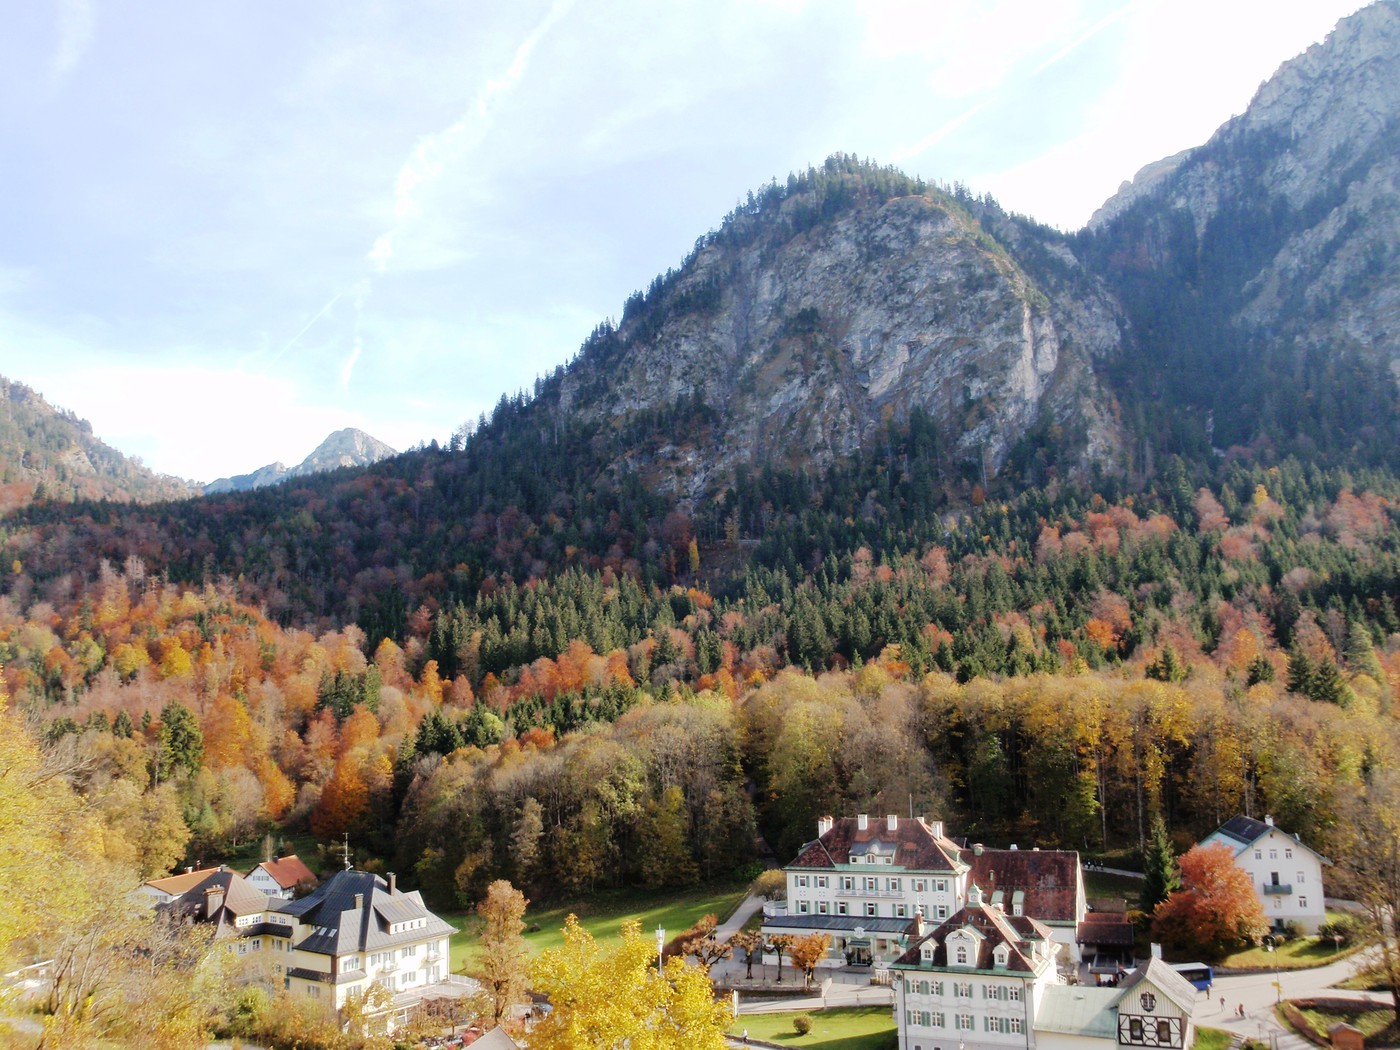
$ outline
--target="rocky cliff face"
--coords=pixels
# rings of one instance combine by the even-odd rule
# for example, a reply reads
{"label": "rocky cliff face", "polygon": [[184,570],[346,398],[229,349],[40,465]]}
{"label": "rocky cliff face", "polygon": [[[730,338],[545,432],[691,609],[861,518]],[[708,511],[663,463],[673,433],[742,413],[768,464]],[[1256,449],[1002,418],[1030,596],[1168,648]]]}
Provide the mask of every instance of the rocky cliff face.
{"label": "rocky cliff face", "polygon": [[290,469],[280,462],[274,462],[248,474],[218,479],[205,487],[205,493],[246,491],[278,483],[287,479],[345,467],[368,466],[396,454],[394,449],[364,432],[354,428],[345,428],[330,435],[301,463]]}
{"label": "rocky cliff face", "polygon": [[1165,162],[1144,185],[1128,186],[1095,217],[1095,226],[1117,232],[1137,250],[1120,254],[1200,281],[1203,293],[1219,300],[1223,313],[1244,332],[1309,347],[1347,347],[1384,354],[1400,371],[1400,1],[1382,0],[1341,21],[1327,40],[1285,64],[1258,92],[1246,113],[1224,125],[1206,145]]}
{"label": "rocky cliff face", "polygon": [[[1122,337],[1119,311],[1056,235],[1024,227],[994,211],[975,217],[976,204],[933,192],[894,196],[864,191],[852,174],[852,204],[828,220],[808,225],[799,218],[813,208],[813,193],[800,191],[744,217],[700,248],[672,281],[626,312],[608,353],[586,352],[561,380],[557,404],[564,413],[614,424],[697,396],[713,412],[714,425],[701,433],[678,434],[667,449],[634,457],[627,465],[689,499],[718,486],[740,463],[817,466],[857,451],[886,422],[921,407],[939,422],[951,457],[967,472],[995,473],[1016,443],[1038,426],[1061,428],[1079,464],[1112,461],[1122,441],[1094,363],[1116,355]],[[1035,277],[1017,258],[1025,248],[1039,258]]]}

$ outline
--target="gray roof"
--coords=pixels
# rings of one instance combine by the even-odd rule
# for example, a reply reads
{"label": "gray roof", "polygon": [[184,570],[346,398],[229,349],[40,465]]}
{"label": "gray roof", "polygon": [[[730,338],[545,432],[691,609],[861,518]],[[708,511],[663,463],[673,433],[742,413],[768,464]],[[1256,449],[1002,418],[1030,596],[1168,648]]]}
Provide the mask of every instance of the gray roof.
{"label": "gray roof", "polygon": [[[313,931],[297,945],[299,949],[324,955],[339,956],[355,952],[371,952],[404,944],[415,943],[434,936],[448,936],[457,930],[426,909],[418,892],[390,891],[385,880],[371,873],[346,869],[337,873],[306,898],[282,902],[279,910],[297,917],[302,923],[313,927]],[[425,918],[425,926],[390,934],[391,924]]]}
{"label": "gray roof", "polygon": [[474,1050],[518,1050],[518,1045],[503,1029],[498,1027],[492,1030],[471,1044]]}
{"label": "gray roof", "polygon": [[764,920],[763,929],[793,929],[852,932],[859,927],[868,933],[886,934],[903,934],[909,929],[911,920],[904,918],[825,915],[806,914],[777,916]]}
{"label": "gray roof", "polygon": [[1117,1004],[1119,1000],[1119,989],[1078,986],[1050,986],[1044,990],[1034,1021],[1035,1030],[1115,1040],[1117,1033]]}
{"label": "gray roof", "polygon": [[1314,854],[1324,863],[1330,865],[1331,861],[1301,841],[1300,836],[1295,833],[1290,833],[1267,821],[1261,821],[1242,815],[1232,818],[1201,841],[1203,845],[1221,842],[1233,849],[1237,855],[1241,853],[1253,843],[1271,831],[1276,831],[1296,845]]}
{"label": "gray roof", "polygon": [[1148,980],[1171,1000],[1185,1015],[1190,1016],[1198,996],[1198,990],[1169,964],[1158,958],[1152,958],[1144,965],[1133,971],[1123,981],[1117,990],[1120,1002],[1136,985]]}

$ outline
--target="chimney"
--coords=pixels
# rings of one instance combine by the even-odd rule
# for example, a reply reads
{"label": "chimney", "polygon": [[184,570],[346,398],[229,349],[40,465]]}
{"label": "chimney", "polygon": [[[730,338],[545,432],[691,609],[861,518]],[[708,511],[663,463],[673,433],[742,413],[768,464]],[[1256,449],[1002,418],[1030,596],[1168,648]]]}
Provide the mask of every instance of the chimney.
{"label": "chimney", "polygon": [[1270,827],[1274,827],[1274,821],[1271,815],[1266,815],[1264,819],[1265,824]]}
{"label": "chimney", "polygon": [[834,818],[830,816],[823,816],[818,818],[817,825],[817,837],[820,838],[830,831],[834,825]]}
{"label": "chimney", "polygon": [[363,908],[364,898],[363,894],[357,892],[354,896],[354,906],[355,910],[359,910]]}
{"label": "chimney", "polygon": [[184,871],[186,874],[193,873],[194,869],[193,865],[186,865]]}
{"label": "chimney", "polygon": [[940,820],[934,820],[930,822],[930,830],[933,837],[941,840],[944,836],[944,823]]}
{"label": "chimney", "polygon": [[898,817],[894,814],[889,814],[887,817],[887,830],[890,832],[896,832],[898,829]]}
{"label": "chimney", "polygon": [[984,851],[984,847],[982,843],[974,843],[973,848],[974,856],[981,857]]}
{"label": "chimney", "polygon": [[862,813],[858,815],[858,831],[868,831],[869,819],[867,814]]}
{"label": "chimney", "polygon": [[1009,845],[1009,851],[1018,851],[1018,846],[1015,842]]}
{"label": "chimney", "polygon": [[223,905],[225,897],[225,889],[221,886],[212,886],[205,889],[205,917],[210,920]]}
{"label": "chimney", "polygon": [[387,872],[388,884],[388,892],[392,895],[396,893],[396,873],[392,872]]}

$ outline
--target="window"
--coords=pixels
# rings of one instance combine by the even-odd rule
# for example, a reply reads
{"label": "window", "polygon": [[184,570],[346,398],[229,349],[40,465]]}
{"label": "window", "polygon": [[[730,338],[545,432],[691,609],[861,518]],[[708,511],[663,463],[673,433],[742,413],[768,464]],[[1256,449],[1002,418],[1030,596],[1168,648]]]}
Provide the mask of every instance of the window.
{"label": "window", "polygon": [[1296,872],[1296,883],[1300,885],[1304,883],[1305,879],[1305,873],[1300,870]]}
{"label": "window", "polygon": [[262,944],[261,939],[255,939],[252,943],[252,950],[256,952],[261,950]]}
{"label": "window", "polygon": [[972,995],[972,984],[969,982],[955,983],[954,988],[954,993],[956,997],[971,999]]}
{"label": "window", "polygon": [[901,890],[901,880],[897,878],[888,878],[886,881],[886,890],[898,892]]}
{"label": "window", "polygon": [[838,901],[836,905],[838,915],[848,915],[848,906],[846,901]]}
{"label": "window", "polygon": [[1269,851],[1269,856],[1271,860],[1276,860],[1278,852],[1276,848],[1271,848]]}
{"label": "window", "polygon": [[800,875],[796,877],[796,886],[806,888],[809,884],[809,877],[805,875]]}
{"label": "window", "polygon": [[936,1027],[941,1028],[945,1026],[945,1016],[943,1012],[939,1011],[933,1011],[930,1016],[930,1027]]}
{"label": "window", "polygon": [[1018,1017],[1014,1017],[1010,1019],[1010,1030],[1012,1034],[1021,1034],[1022,1030],[1022,1020]]}
{"label": "window", "polygon": [[957,1018],[957,1029],[962,1030],[970,1031],[974,1030],[974,1020],[971,1014],[960,1014]]}
{"label": "window", "polygon": [[867,917],[878,917],[878,905],[874,902],[867,902],[865,905],[865,913]]}
{"label": "window", "polygon": [[1254,859],[1262,859],[1262,850],[1256,849],[1254,852]]}
{"label": "window", "polygon": [[1009,996],[1010,1000],[1019,1002],[1021,999],[1021,992],[1022,990],[1020,985],[1013,985],[1009,987]]}
{"label": "window", "polygon": [[798,914],[808,914],[809,910],[809,902],[805,900],[800,900],[798,903]]}
{"label": "window", "polygon": [[932,994],[939,996],[944,995],[944,985],[942,981],[934,981],[931,985]]}
{"label": "window", "polygon": [[828,914],[828,902],[824,901],[820,901],[817,906],[818,908],[818,913],[823,915]]}
{"label": "window", "polygon": [[935,882],[935,891],[940,893],[947,892],[947,880],[943,879],[937,879]]}
{"label": "window", "polygon": [[844,891],[850,892],[854,890],[854,883],[855,881],[853,876],[841,876],[841,889]]}
{"label": "window", "polygon": [[1171,1025],[1169,1021],[1165,1019],[1158,1019],[1156,1023],[1156,1038],[1158,1043],[1164,1045],[1170,1045],[1171,1041]]}
{"label": "window", "polygon": [[895,917],[900,918],[907,918],[907,905],[903,903],[895,904]]}
{"label": "window", "polygon": [[938,905],[935,910],[937,919],[942,920],[947,918],[948,910],[946,905]]}
{"label": "window", "polygon": [[968,961],[968,952],[966,946],[960,945],[957,949],[956,953],[957,963],[960,965],[966,965]]}
{"label": "window", "polygon": [[871,893],[879,891],[879,881],[878,877],[866,877],[864,880],[864,890]]}
{"label": "window", "polygon": [[1293,853],[1292,848],[1285,848],[1285,859],[1292,859]]}
{"label": "window", "polygon": [[829,880],[827,876],[818,876],[816,880],[816,884],[818,888],[827,888],[829,885]]}
{"label": "window", "polygon": [[1141,1044],[1144,1038],[1143,1021],[1139,1018],[1129,1018],[1129,1032],[1130,1038],[1134,1043]]}
{"label": "window", "polygon": [[1274,902],[1275,910],[1281,910],[1283,901],[1281,896],[1274,896]]}
{"label": "window", "polygon": [[1306,896],[1299,896],[1299,905],[1301,909],[1307,909],[1307,900]]}
{"label": "window", "polygon": [[927,887],[927,879],[913,879],[913,890],[917,893],[925,892]]}
{"label": "window", "polygon": [[309,997],[316,998],[320,998],[320,987],[315,984],[308,984],[306,988],[306,993]]}

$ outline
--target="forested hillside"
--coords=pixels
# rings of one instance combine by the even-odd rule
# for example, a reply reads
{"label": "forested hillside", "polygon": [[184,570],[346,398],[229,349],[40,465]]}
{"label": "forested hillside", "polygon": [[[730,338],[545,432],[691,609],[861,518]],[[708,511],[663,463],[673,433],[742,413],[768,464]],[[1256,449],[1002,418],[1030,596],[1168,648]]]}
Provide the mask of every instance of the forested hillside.
{"label": "forested hillside", "polygon": [[69,412],[51,407],[38,393],[19,383],[0,377],[0,514],[23,506],[36,499],[70,503],[79,500],[152,501],[188,497],[195,489],[180,479],[156,474],[94,437],[90,424]]}

